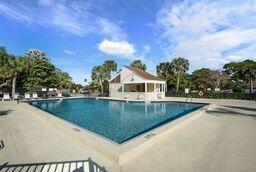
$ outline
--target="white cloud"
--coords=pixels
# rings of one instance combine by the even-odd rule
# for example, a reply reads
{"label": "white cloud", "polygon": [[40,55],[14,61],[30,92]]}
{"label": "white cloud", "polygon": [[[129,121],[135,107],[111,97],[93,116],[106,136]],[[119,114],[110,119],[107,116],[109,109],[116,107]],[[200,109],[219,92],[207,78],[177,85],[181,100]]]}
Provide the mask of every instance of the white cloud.
{"label": "white cloud", "polygon": [[56,1],[54,0],[39,0],[38,3],[41,7],[42,6],[48,7],[52,6],[56,4]]}
{"label": "white cloud", "polygon": [[96,4],[88,1],[76,0],[78,1],[68,1],[46,0],[37,0],[37,6],[33,6],[32,3],[28,3],[25,1],[16,1],[7,3],[0,1],[0,15],[4,16],[7,18],[27,24],[32,25],[36,25],[50,29],[58,32],[62,32],[69,33],[76,36],[83,37],[90,33],[101,35],[111,39],[124,39],[128,36],[126,34],[119,25],[119,22],[114,22],[106,18],[100,16],[93,11],[97,8]]}
{"label": "white cloud", "polygon": [[[8,4],[4,2],[0,2],[0,15],[2,14],[4,16],[8,18],[11,18],[21,22],[23,22],[27,24],[31,24],[32,22],[32,16],[28,10],[23,6],[20,3],[19,7],[18,5]],[[14,9],[18,9],[17,11]]]}
{"label": "white cloud", "polygon": [[99,44],[98,45],[98,49],[104,53],[108,55],[119,56],[127,58],[131,57],[134,54],[135,50],[134,46],[128,42],[126,41],[114,41],[106,39]]}
{"label": "white cloud", "polygon": [[123,31],[120,26],[104,18],[100,18],[97,21],[97,25],[98,23],[101,28],[101,33],[106,36],[107,36],[111,39],[118,40],[122,39],[126,39],[127,37],[127,36]]}
{"label": "white cloud", "polygon": [[64,53],[65,53],[69,55],[75,55],[75,53],[73,51],[67,50],[65,48]]}
{"label": "white cloud", "polygon": [[149,52],[151,51],[151,47],[149,45],[145,44],[146,45],[143,45],[142,49],[135,54],[133,58],[130,59],[132,60],[136,59],[137,60],[141,60],[145,63],[151,63],[151,60],[153,59],[146,58],[145,55]]}
{"label": "white cloud", "polygon": [[49,25],[77,36],[83,36],[87,33],[91,31],[92,31],[92,24],[89,24],[88,19],[89,16],[87,14],[85,10],[85,13],[83,13],[79,12],[80,8],[77,4],[73,4],[72,8],[65,5],[61,3],[58,3],[51,11],[51,16],[50,20],[45,20]]}
{"label": "white cloud", "polygon": [[204,67],[206,66],[214,68],[220,68],[223,64],[233,60],[231,57],[242,60],[246,58],[253,58],[252,55],[256,54],[256,1],[236,1],[232,3],[229,1],[193,1],[188,0],[175,4],[168,4],[160,10],[157,16],[157,24],[160,28],[160,42],[163,46],[164,51],[168,54],[170,58],[181,56],[188,58],[190,60],[192,68]]}

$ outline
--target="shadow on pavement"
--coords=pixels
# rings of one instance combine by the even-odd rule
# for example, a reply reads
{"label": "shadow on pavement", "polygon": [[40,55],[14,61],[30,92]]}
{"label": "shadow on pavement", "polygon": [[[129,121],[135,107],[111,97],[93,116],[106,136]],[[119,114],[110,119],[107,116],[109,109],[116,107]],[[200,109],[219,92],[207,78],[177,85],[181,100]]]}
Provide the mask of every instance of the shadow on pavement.
{"label": "shadow on pavement", "polygon": [[[253,111],[256,112],[256,108],[249,107],[245,107],[233,106],[224,106],[226,107],[236,109],[249,111]],[[255,105],[256,107],[256,104]]]}
{"label": "shadow on pavement", "polygon": [[105,168],[100,166],[89,158],[88,160],[67,161],[53,162],[34,163],[20,164],[10,164],[6,163],[1,166],[0,167],[0,171],[3,172],[1,171],[22,172],[30,172],[28,171],[37,172],[107,172]]}
{"label": "shadow on pavement", "polygon": [[216,108],[212,110],[206,110],[206,113],[220,117],[222,116],[220,115],[237,115],[242,116],[253,117],[253,119],[256,119],[256,113],[245,112],[241,112],[237,111],[237,107],[236,106],[234,110],[228,109],[232,107],[227,108],[223,108],[219,107],[217,108]]}
{"label": "shadow on pavement", "polygon": [[12,110],[6,110],[4,111],[0,111],[0,116],[8,115]]}

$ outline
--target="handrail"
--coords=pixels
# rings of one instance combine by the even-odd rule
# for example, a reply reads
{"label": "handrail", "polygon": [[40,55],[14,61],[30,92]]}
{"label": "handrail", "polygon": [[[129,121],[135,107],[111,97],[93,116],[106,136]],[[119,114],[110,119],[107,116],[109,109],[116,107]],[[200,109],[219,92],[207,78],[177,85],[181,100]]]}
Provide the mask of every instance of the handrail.
{"label": "handrail", "polygon": [[188,95],[185,101],[185,102],[189,102],[188,101],[190,97],[190,102],[192,102],[192,95]]}
{"label": "handrail", "polygon": [[[83,171],[79,168],[84,168],[83,170],[84,172],[107,172],[107,171],[104,166],[101,166],[95,162],[90,158],[87,159],[89,160],[74,160],[68,161],[48,162],[36,163],[16,164],[10,164],[6,163],[2,165],[0,163],[0,170],[1,172],[4,168],[4,171],[7,171],[12,168],[12,172],[18,172],[22,171],[22,169],[31,169],[33,168],[35,172],[37,171],[41,171],[45,170],[49,171],[52,168],[57,169],[58,167],[61,171],[62,172],[66,172]],[[65,168],[64,170],[64,165],[68,166],[68,168]],[[71,166],[73,166],[73,170],[72,171]],[[84,169],[89,169],[87,170],[84,171]]]}

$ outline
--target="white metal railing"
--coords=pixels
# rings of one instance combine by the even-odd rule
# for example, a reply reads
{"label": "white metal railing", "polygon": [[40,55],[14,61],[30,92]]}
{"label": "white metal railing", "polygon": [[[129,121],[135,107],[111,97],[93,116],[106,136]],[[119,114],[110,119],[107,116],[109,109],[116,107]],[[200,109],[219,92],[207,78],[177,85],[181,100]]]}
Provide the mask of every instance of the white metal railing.
{"label": "white metal railing", "polygon": [[187,97],[185,101],[186,102],[188,102],[189,98],[191,103],[192,101],[192,95],[187,95]]}
{"label": "white metal railing", "polygon": [[89,158],[88,160],[69,161],[53,162],[34,163],[24,164],[10,164],[6,163],[1,166],[0,167],[0,171],[4,171],[21,172],[26,172],[30,171],[37,172],[107,172],[105,168],[100,166]]}

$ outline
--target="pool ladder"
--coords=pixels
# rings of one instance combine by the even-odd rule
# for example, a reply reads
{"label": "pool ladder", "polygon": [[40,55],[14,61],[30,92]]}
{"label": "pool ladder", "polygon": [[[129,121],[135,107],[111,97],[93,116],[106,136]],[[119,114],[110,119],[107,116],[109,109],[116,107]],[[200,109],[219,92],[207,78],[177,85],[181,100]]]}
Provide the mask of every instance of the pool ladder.
{"label": "pool ladder", "polygon": [[188,95],[185,101],[186,102],[188,102],[189,98],[191,103],[192,101],[192,95]]}

